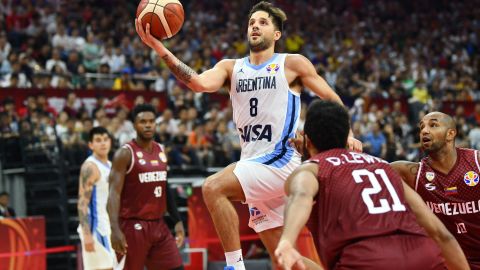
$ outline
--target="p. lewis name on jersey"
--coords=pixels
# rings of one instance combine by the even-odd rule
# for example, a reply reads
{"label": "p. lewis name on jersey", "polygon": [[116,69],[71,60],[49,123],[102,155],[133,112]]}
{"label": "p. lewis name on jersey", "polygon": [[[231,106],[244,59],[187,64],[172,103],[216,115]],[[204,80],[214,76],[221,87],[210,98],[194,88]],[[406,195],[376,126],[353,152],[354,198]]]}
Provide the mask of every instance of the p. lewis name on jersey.
{"label": "p. lewis name on jersey", "polygon": [[251,79],[238,79],[238,81],[236,87],[236,91],[237,93],[242,92],[247,92],[261,90],[275,89],[276,87],[276,77],[274,76],[267,76],[265,77],[258,77]]}

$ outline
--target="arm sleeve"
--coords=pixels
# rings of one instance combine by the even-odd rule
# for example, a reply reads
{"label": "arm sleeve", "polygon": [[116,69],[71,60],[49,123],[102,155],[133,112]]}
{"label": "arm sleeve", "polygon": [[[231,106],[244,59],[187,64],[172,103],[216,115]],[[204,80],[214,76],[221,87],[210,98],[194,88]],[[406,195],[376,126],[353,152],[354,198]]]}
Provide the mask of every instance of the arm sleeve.
{"label": "arm sleeve", "polygon": [[179,213],[177,209],[176,198],[176,196],[170,187],[170,186],[167,181],[167,210],[170,216],[174,222],[175,225],[177,223],[182,220],[181,219]]}

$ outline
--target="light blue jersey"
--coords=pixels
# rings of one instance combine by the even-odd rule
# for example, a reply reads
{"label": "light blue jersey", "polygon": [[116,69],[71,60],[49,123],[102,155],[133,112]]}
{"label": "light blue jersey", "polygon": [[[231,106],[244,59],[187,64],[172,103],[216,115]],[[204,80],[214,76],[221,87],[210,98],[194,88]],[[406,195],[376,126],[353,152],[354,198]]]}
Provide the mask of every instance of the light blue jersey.
{"label": "light blue jersey", "polygon": [[241,160],[248,160],[279,168],[283,167],[295,156],[300,155],[288,143],[288,139],[294,137],[297,128],[300,115],[300,98],[299,94],[291,90],[285,74],[285,60],[288,54],[274,54],[271,59],[258,66],[250,64],[248,57],[236,60],[232,75],[230,94],[233,110],[233,119],[238,130],[242,149]]}
{"label": "light blue jersey", "polygon": [[[93,235],[99,237],[109,237],[111,232],[109,218],[107,211],[107,204],[109,192],[109,187],[108,178],[111,168],[111,162],[104,163],[99,160],[92,155],[86,159],[86,162],[90,162],[94,163],[100,172],[100,178],[93,186],[91,198],[88,208],[88,216],[90,228]],[[80,233],[80,227],[79,230]]]}

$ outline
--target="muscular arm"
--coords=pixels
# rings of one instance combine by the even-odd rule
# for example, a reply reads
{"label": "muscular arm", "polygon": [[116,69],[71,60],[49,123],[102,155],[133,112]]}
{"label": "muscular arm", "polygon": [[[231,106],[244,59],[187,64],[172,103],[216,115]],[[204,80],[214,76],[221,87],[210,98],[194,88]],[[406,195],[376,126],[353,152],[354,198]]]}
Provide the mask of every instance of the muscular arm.
{"label": "muscular arm", "polygon": [[91,237],[91,229],[89,224],[88,215],[88,207],[91,200],[92,192],[94,184],[99,180],[100,174],[97,167],[91,162],[87,161],[82,166],[80,171],[79,182],[79,188],[77,208],[78,212],[79,221],[82,231],[84,237],[87,238]]}
{"label": "muscular arm", "polygon": [[118,216],[119,216],[120,202],[120,196],[123,189],[126,172],[131,161],[131,154],[129,149],[121,148],[116,151],[112,163],[112,167],[109,176],[109,195],[107,205],[107,209],[112,229],[113,230],[120,230]]}
{"label": "muscular arm", "polygon": [[309,89],[322,99],[327,100],[333,101],[343,105],[342,100],[320,75],[318,75],[312,63],[305,57],[301,55],[297,54],[293,54],[288,56],[285,63],[286,67],[294,73],[295,77],[299,78],[303,86]]}
{"label": "muscular arm", "polygon": [[233,68],[234,60],[223,60],[217,63],[213,68],[206,71],[201,74],[197,74],[194,70],[174,56],[162,43],[150,34],[150,24],[147,24],[146,30],[144,30],[139,21],[135,20],[136,31],[144,43],[154,50],[160,55],[176,78],[183,82],[192,90],[196,92],[215,92],[225,85]]}
{"label": "muscular arm", "polygon": [[404,182],[408,184],[411,188],[415,189],[415,183],[417,175],[419,168],[419,163],[412,162],[406,161],[397,161],[390,163],[391,167],[401,176]]}
{"label": "muscular arm", "polygon": [[293,172],[288,178],[285,184],[285,191],[288,197],[288,200],[285,212],[285,217],[284,230],[281,238],[295,243],[298,235],[308,220],[312,207],[314,197],[318,191],[318,183],[316,176],[318,169],[318,165],[311,163],[307,163],[302,165]]}
{"label": "muscular arm", "polygon": [[414,191],[404,182],[403,183],[404,191],[406,200],[417,219],[417,221],[427,232],[430,237],[437,243],[441,250],[448,269],[469,269],[469,267],[465,256],[460,246],[453,236],[442,223],[430,210],[418,194]]}
{"label": "muscular arm", "polygon": [[[301,55],[297,54],[287,56],[285,63],[287,69],[292,72],[291,76],[295,78],[299,78],[303,86],[309,89],[322,99],[336,102],[342,105],[344,105],[341,99],[338,95],[316,71],[312,63],[305,57]],[[347,141],[347,145],[349,149],[360,152],[362,151],[362,144],[359,140],[355,139],[351,128],[349,132],[349,137]]]}
{"label": "muscular arm", "polygon": [[295,265],[301,269],[308,265],[310,269],[322,269],[322,267],[309,260],[302,257],[294,247],[298,236],[301,230],[305,225],[310,215],[314,197],[318,191],[318,183],[316,177],[318,168],[316,164],[305,164],[297,168],[288,179],[285,185],[285,190],[288,196],[288,200],[285,212],[285,221],[283,231],[278,246],[275,251],[279,264],[285,269],[290,269]]}

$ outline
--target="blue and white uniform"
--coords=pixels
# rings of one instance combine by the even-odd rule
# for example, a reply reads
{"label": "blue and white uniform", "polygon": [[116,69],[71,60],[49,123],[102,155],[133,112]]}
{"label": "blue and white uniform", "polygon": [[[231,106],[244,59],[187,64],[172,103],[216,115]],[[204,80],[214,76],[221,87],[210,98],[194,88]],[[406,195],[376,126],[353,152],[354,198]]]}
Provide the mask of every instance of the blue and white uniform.
{"label": "blue and white uniform", "polygon": [[300,154],[288,144],[288,139],[295,137],[300,115],[300,98],[299,94],[291,90],[285,74],[285,60],[288,54],[274,54],[271,59],[258,66],[250,64],[248,57],[236,60],[232,76],[230,94],[233,110],[233,119],[238,130],[242,150],[241,159],[236,165],[234,172],[241,184],[250,208],[250,219],[249,226],[258,232],[277,227],[283,226],[283,214],[285,202],[284,184],[287,178],[301,162]]}
{"label": "blue and white uniform", "polygon": [[107,204],[109,192],[109,187],[108,178],[111,168],[111,162],[105,163],[91,155],[84,161],[94,163],[100,172],[100,178],[93,186],[90,202],[88,208],[88,216],[89,224],[94,243],[95,252],[88,252],[85,250],[82,229],[80,225],[77,230],[82,244],[82,256],[84,265],[84,269],[102,269],[113,268],[116,263],[115,253],[111,246],[110,239],[111,232],[109,218],[107,211]]}

